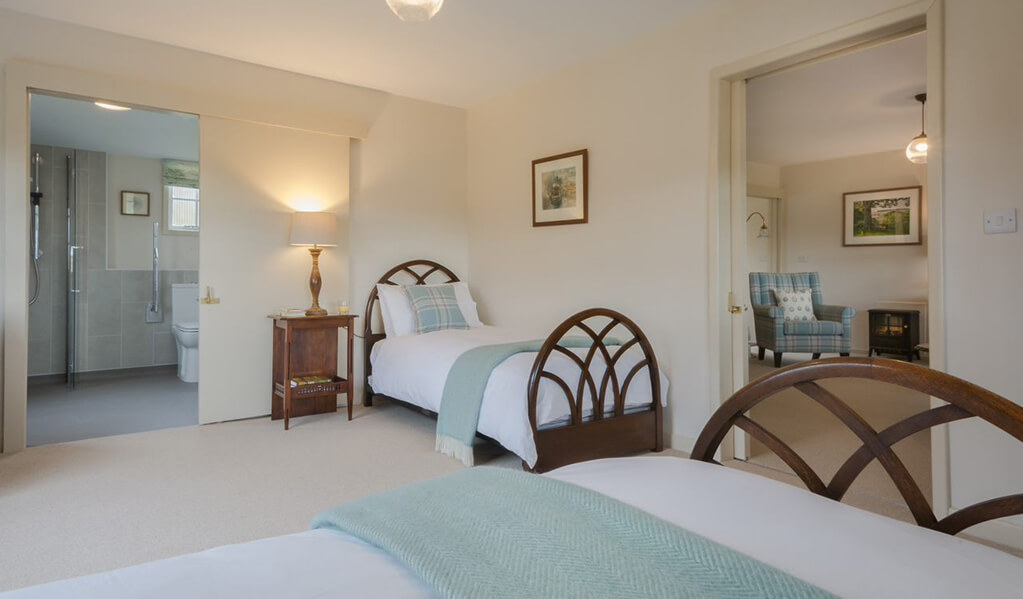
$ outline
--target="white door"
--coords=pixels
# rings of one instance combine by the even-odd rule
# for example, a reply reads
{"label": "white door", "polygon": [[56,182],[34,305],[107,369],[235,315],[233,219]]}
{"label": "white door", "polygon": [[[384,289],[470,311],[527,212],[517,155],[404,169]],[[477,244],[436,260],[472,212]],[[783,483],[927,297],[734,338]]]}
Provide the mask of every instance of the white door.
{"label": "white door", "polygon": [[199,421],[205,423],[261,416],[271,412],[272,321],[267,316],[282,308],[306,308],[312,303],[309,288],[311,258],[307,248],[289,245],[290,216],[296,211],[328,211],[339,215],[337,247],[326,247],[319,261],[323,282],[319,303],[335,307],[339,298],[347,299],[348,277],[347,235],[349,138],[206,116],[200,119],[200,299],[210,289],[216,303],[200,303]]}
{"label": "white door", "polygon": [[[730,320],[730,357],[731,371],[729,395],[743,387],[748,379],[748,347],[745,313],[749,308],[746,224],[747,213],[746,146],[746,81],[738,81],[731,84],[731,148],[730,213],[729,226],[730,244],[729,277],[731,292],[729,304]],[[748,456],[748,436],[736,430],[734,437],[734,458],[745,460]]]}

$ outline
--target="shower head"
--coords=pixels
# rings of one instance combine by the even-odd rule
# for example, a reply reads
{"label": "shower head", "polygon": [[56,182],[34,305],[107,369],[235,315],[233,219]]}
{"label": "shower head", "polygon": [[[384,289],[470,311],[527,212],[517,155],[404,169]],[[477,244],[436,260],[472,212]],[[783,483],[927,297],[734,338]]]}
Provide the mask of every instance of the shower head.
{"label": "shower head", "polygon": [[31,178],[33,190],[31,194],[30,194],[33,199],[33,204],[37,205],[42,196],[40,189],[39,178],[39,168],[43,163],[43,159],[40,153],[37,152],[32,155],[31,162],[33,169],[33,173]]}

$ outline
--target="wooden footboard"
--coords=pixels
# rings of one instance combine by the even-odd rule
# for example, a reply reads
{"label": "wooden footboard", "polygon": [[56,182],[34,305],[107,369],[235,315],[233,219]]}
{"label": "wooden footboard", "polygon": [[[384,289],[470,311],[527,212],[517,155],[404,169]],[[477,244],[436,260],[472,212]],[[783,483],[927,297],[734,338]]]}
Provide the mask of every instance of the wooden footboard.
{"label": "wooden footboard", "polygon": [[[660,379],[656,357],[647,337],[633,321],[618,312],[603,308],[592,308],[578,313],[567,319],[549,335],[534,361],[527,389],[528,415],[539,458],[532,470],[540,473],[568,464],[598,458],[623,456],[644,451],[663,451],[663,432]],[[537,403],[541,384],[544,380],[554,383],[562,393],[570,408],[570,422],[563,426],[539,429],[537,425]],[[631,386],[640,376],[649,378],[653,401],[649,406],[626,413],[626,398]],[[578,379],[567,381],[550,370],[549,361],[556,353],[569,358],[578,367]],[[636,346],[643,352],[643,358],[621,379],[614,367],[626,352]],[[583,357],[561,345],[565,338],[581,335],[593,341]],[[594,377],[590,367],[599,356],[600,363],[608,365],[599,381]],[[622,345],[611,345],[611,337]]]}
{"label": "wooden footboard", "polygon": [[[876,458],[891,478],[920,526],[954,535],[974,525],[993,519],[1023,514],[1023,494],[1008,495],[959,509],[954,513],[939,520],[930,507],[924,494],[891,446],[906,438],[934,426],[974,417],[984,420],[1023,442],[1023,408],[1003,397],[951,375],[913,364],[881,358],[836,358],[791,366],[755,380],[728,399],[712,416],[698,438],[691,458],[714,463],[714,454],[730,429],[735,425],[762,443],[784,461],[812,492],[839,501],[862,471]],[[832,413],[858,437],[862,444],[844,463],[827,484],[794,450],[748,415],[752,408],[769,397],[788,388],[794,388]],[[948,403],[924,411],[877,431],[838,397],[818,384],[819,379],[856,378],[880,381],[926,394]]]}

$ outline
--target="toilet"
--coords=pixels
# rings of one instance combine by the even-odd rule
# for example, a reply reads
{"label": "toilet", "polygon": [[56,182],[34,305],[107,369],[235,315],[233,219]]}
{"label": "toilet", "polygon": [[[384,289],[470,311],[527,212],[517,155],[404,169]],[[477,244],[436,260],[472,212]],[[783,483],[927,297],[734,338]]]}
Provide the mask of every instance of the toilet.
{"label": "toilet", "polygon": [[199,372],[199,341],[198,284],[171,284],[171,331],[177,345],[178,367],[178,378],[184,382],[197,383]]}

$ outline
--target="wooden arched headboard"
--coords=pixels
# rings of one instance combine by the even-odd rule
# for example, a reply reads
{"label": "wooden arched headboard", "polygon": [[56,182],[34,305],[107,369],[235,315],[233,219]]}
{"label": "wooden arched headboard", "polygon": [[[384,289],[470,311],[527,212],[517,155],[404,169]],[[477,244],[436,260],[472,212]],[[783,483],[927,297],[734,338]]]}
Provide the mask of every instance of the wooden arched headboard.
{"label": "wooden arched headboard", "polygon": [[[390,269],[378,280],[376,284],[408,285],[440,284],[458,282],[459,278],[448,268],[431,260],[419,259],[405,262]],[[368,378],[372,375],[370,357],[373,345],[386,337],[385,333],[372,331],[376,320],[375,312],[379,309],[379,299],[376,285],[374,285],[370,292],[365,311],[364,338],[364,392],[363,405],[371,406],[373,394]]]}
{"label": "wooden arched headboard", "polygon": [[[1023,493],[1000,497],[965,507],[940,520],[936,517],[922,491],[891,447],[906,437],[934,426],[974,417],[980,418],[1023,442],[1023,408],[1003,397],[959,378],[918,365],[881,358],[838,358],[813,361],[784,368],[754,381],[734,394],[713,414],[698,438],[691,458],[714,463],[714,454],[732,426],[738,427],[762,443],[786,463],[813,493],[839,501],[862,471],[875,459],[881,464],[906,502],[918,525],[954,535],[974,525],[993,519],[1023,514]],[[862,444],[844,463],[828,484],[787,444],[748,416],[749,410],[769,397],[788,388],[794,388],[831,412],[859,438]],[[878,432],[836,395],[819,385],[816,381],[832,378],[856,378],[880,381],[926,394],[949,403],[917,413]]]}

